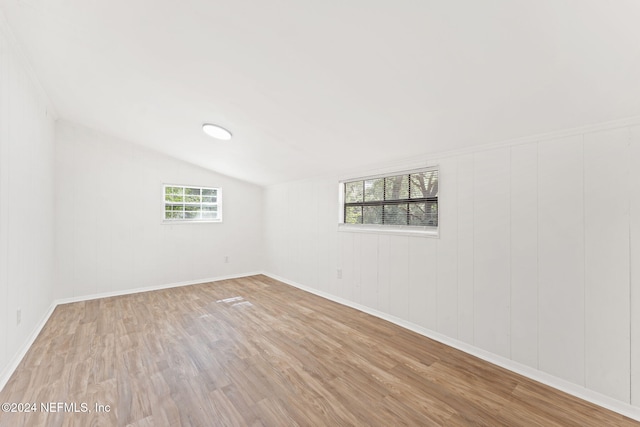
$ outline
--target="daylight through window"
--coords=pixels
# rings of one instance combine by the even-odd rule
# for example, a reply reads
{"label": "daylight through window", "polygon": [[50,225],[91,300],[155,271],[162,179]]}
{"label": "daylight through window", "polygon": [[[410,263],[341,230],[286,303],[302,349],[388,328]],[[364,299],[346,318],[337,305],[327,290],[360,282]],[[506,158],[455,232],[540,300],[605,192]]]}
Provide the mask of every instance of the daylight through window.
{"label": "daylight through window", "polygon": [[188,186],[164,185],[164,221],[171,221],[200,222],[218,222],[222,220],[221,203],[221,190],[218,188],[196,187]]}
{"label": "daylight through window", "polygon": [[344,182],[343,192],[344,208],[343,216],[345,224],[381,225],[419,227],[438,227],[438,169],[429,169],[413,172]]}

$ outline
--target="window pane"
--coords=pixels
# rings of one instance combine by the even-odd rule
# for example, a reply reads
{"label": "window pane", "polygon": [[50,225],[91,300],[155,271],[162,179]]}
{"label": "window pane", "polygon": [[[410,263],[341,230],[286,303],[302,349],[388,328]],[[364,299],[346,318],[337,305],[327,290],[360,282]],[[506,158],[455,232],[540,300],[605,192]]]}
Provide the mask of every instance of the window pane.
{"label": "window pane", "polygon": [[407,199],[409,195],[409,175],[399,175],[385,178],[385,200],[390,200]]}
{"label": "window pane", "polygon": [[217,190],[213,189],[202,189],[202,195],[205,196],[215,196],[217,192]]}
{"label": "window pane", "polygon": [[420,226],[437,226],[437,203],[427,202],[429,203],[411,203],[410,208],[409,225]]}
{"label": "window pane", "polygon": [[345,217],[345,223],[350,224],[361,224],[362,222],[362,207],[360,206],[351,206],[353,207],[348,207],[346,208]]}
{"label": "window pane", "polygon": [[218,216],[217,212],[202,212],[202,218],[205,219],[217,219]]}
{"label": "window pane", "polygon": [[185,189],[185,195],[200,195],[201,189],[199,188],[192,188],[188,187],[186,188]]}
{"label": "window pane", "polygon": [[427,210],[426,209],[427,215],[427,225],[432,226],[438,226],[439,219],[438,216],[438,202],[429,202],[426,204]]}
{"label": "window pane", "polygon": [[408,205],[402,204],[404,205],[384,205],[384,216],[383,220],[384,224],[397,225],[407,225],[407,213]]}
{"label": "window pane", "polygon": [[165,201],[168,202],[183,202],[184,200],[184,196],[181,195],[167,194],[165,196]]}
{"label": "window pane", "polygon": [[177,219],[183,219],[184,217],[183,212],[165,212],[165,218],[168,219],[174,220]]}
{"label": "window pane", "polygon": [[203,196],[202,198],[202,202],[205,203],[216,203],[217,201],[217,197],[215,196]]}
{"label": "window pane", "polygon": [[213,205],[203,205],[202,208],[203,211],[209,211],[216,212],[218,208],[217,206]]}
{"label": "window pane", "polygon": [[183,187],[166,187],[165,190],[165,194],[182,195],[184,190]]}
{"label": "window pane", "polygon": [[169,204],[165,205],[165,210],[170,211],[181,211],[184,209],[184,205],[181,204],[177,205],[173,204]]}
{"label": "window pane", "polygon": [[198,205],[186,205],[185,207],[185,211],[190,212],[196,212],[200,211],[200,206]]}
{"label": "window pane", "polygon": [[383,224],[383,211],[382,206],[363,206],[363,224]]}
{"label": "window pane", "polygon": [[189,211],[184,213],[185,216],[183,217],[186,219],[196,219],[200,217],[200,212],[198,211]]}
{"label": "window pane", "polygon": [[352,203],[363,202],[363,181],[356,181],[350,182],[345,183],[345,203]]}
{"label": "window pane", "polygon": [[425,172],[410,174],[411,188],[411,198],[436,197],[438,194],[438,171],[425,171]]}
{"label": "window pane", "polygon": [[414,203],[409,206],[410,211],[409,220],[409,225],[422,226],[426,225],[425,222],[425,203]]}
{"label": "window pane", "polygon": [[364,181],[364,201],[382,201],[384,198],[384,178],[375,179],[369,180]]}

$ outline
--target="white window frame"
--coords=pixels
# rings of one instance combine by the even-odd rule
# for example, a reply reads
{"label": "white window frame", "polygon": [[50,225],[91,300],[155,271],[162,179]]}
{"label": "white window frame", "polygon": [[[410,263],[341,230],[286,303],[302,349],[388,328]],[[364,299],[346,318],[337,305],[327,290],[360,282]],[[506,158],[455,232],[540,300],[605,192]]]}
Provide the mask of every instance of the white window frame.
{"label": "white window frame", "polygon": [[[221,223],[223,218],[222,203],[222,188],[218,187],[208,187],[197,185],[173,184],[163,184],[162,189],[162,224],[183,224],[206,223]],[[169,187],[180,187],[184,189],[188,188],[195,189],[199,189],[202,195],[202,190],[214,190],[216,193],[216,202],[207,203],[206,205],[217,207],[217,218],[213,219],[209,218],[190,218],[168,219],[166,217],[166,208],[168,204],[181,204],[178,202],[167,202],[166,197],[166,189]],[[203,203],[202,201],[198,203],[192,202],[181,202],[185,206],[200,206],[202,209]],[[197,211],[202,213],[202,210]]]}
{"label": "white window frame", "polygon": [[[431,237],[439,237],[439,230],[440,218],[438,218],[438,226],[416,226],[402,225],[380,224],[348,224],[344,222],[345,200],[344,188],[347,182],[362,181],[380,178],[391,177],[436,170],[438,173],[438,179],[440,179],[440,169],[438,165],[414,169],[393,171],[380,174],[361,176],[356,176],[340,180],[338,186],[339,201],[338,208],[338,231],[345,232],[355,232],[405,235]],[[440,192],[438,188],[438,212],[439,210]]]}

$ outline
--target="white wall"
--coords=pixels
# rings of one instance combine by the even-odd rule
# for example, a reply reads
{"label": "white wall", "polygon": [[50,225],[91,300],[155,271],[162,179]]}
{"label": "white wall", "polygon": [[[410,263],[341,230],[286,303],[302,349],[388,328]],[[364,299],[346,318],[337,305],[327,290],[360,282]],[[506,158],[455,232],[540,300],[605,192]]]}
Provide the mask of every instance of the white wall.
{"label": "white wall", "polygon": [[[56,125],[56,298],[72,298],[131,290],[261,271],[262,234],[262,188],[214,173],[77,125],[59,121]],[[167,225],[162,223],[163,211],[162,183],[221,187],[223,192],[223,222]]]}
{"label": "white wall", "polygon": [[[53,281],[53,213],[53,182],[54,134],[53,119],[47,109],[48,103],[37,83],[28,71],[28,66],[20,54],[0,12],[0,387],[11,371],[38,325],[46,314],[52,301]],[[22,321],[18,326],[16,312],[19,307],[22,311]]]}
{"label": "white wall", "polygon": [[[390,315],[621,401],[640,407],[640,153],[640,127],[626,126],[532,142],[512,144],[428,159],[440,164],[440,238],[337,232],[338,207],[337,176],[271,186],[265,190],[266,222],[266,271],[299,284]],[[337,279],[336,269],[342,269],[342,279]]]}

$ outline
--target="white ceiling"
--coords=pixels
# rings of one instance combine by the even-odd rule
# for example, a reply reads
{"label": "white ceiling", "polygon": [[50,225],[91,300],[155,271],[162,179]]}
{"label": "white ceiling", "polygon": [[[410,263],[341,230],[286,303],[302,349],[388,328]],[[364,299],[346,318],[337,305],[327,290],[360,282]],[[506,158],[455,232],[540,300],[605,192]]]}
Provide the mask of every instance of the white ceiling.
{"label": "white ceiling", "polygon": [[[264,185],[437,152],[640,115],[640,0],[395,0],[252,0],[0,0],[0,6],[61,118],[112,134],[216,171]],[[201,133],[202,122],[215,122],[235,133],[232,142],[217,142]]]}

